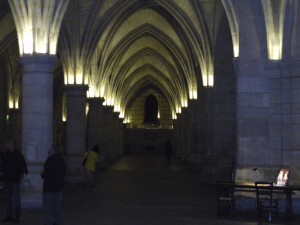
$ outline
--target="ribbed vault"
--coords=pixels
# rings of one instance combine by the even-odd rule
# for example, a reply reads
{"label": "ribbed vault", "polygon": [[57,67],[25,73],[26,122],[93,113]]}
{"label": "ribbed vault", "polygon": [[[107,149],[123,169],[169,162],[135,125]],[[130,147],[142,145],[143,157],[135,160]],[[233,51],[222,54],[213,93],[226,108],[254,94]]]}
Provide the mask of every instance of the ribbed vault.
{"label": "ribbed vault", "polygon": [[[91,57],[88,83],[90,97],[104,96],[105,104],[114,106],[114,111],[119,111],[121,117],[125,117],[127,104],[137,97],[140,90],[150,85],[157,87],[168,101],[175,119],[177,113],[181,112],[181,107],[188,107],[188,100],[197,98],[198,90],[197,83],[208,85],[209,81],[213,82],[209,76],[213,76],[213,69],[210,37],[200,12],[200,2],[192,0],[188,1],[173,0],[157,1],[129,1],[103,1],[96,17],[98,21],[90,25],[94,38],[89,44],[91,50],[87,58]],[[202,76],[196,72],[200,64]],[[198,82],[197,79],[203,80]]]}

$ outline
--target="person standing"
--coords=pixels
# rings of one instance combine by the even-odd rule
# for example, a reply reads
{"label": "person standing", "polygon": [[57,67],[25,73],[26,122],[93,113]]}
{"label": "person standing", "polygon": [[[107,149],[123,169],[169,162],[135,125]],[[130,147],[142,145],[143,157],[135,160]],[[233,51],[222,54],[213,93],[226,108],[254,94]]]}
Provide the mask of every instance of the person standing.
{"label": "person standing", "polygon": [[97,145],[95,145],[92,150],[87,151],[84,156],[86,160],[85,164],[84,164],[86,179],[86,185],[90,187],[94,187],[94,174],[96,169],[96,165],[98,161],[99,146]]}
{"label": "person standing", "polygon": [[66,167],[65,162],[58,149],[52,146],[51,146],[49,150],[49,155],[44,165],[44,169],[40,176],[43,180],[43,197],[44,219],[45,225],[61,225],[62,209],[62,193],[64,182],[64,178],[66,171]]}
{"label": "person standing", "polygon": [[1,222],[7,222],[11,221],[15,223],[19,223],[21,211],[20,188],[20,184],[22,177],[23,179],[24,174],[28,175],[27,164],[24,157],[20,151],[16,147],[16,143],[12,140],[8,140],[6,144],[6,151],[3,158],[3,170],[5,186],[6,196],[7,215]]}

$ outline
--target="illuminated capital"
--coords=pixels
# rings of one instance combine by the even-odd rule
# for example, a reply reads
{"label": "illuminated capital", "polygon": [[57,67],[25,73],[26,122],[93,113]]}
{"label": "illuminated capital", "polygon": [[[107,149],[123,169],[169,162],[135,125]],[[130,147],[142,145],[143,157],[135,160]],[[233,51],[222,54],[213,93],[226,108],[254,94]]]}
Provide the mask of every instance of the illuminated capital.
{"label": "illuminated capital", "polygon": [[69,0],[36,0],[32,1],[22,0],[10,0],[9,2],[13,15],[16,26],[18,38],[19,45],[20,55],[28,54],[29,55],[36,53],[41,54],[46,54],[55,55],[57,50],[57,44],[59,32],[64,13],[69,2]]}

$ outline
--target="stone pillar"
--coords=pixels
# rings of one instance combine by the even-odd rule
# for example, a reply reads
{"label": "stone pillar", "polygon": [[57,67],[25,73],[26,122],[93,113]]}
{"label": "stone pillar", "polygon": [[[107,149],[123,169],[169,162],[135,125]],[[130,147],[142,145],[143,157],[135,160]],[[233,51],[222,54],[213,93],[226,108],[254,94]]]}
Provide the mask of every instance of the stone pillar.
{"label": "stone pillar", "polygon": [[92,149],[95,144],[99,145],[100,149],[98,156],[99,161],[98,162],[97,167],[98,169],[102,169],[106,167],[106,158],[105,160],[106,155],[103,147],[104,137],[103,137],[105,130],[104,132],[103,125],[103,105],[104,99],[102,98],[90,98],[88,99],[89,105],[88,122],[87,129],[87,149]]}
{"label": "stone pillar", "polygon": [[178,116],[177,119],[173,119],[173,129],[172,142],[173,152],[173,156],[174,154],[176,158],[179,157],[179,152],[180,150],[178,148],[179,132],[179,129],[178,124],[179,124],[178,120]]}
{"label": "stone pillar", "polygon": [[119,129],[118,127],[119,132],[119,136],[118,149],[118,153],[117,157],[119,158],[122,157],[123,153],[124,153],[123,146],[123,138],[124,134],[123,129],[123,118],[119,118],[118,121]]}
{"label": "stone pillar", "polygon": [[280,74],[281,86],[275,85],[279,83],[271,82],[273,89],[275,89],[274,86],[280,90],[281,98],[281,107],[273,107],[272,113],[277,109],[277,113],[281,112],[281,119],[276,123],[281,125],[276,128],[272,127],[273,129],[272,136],[275,137],[280,135],[281,139],[277,138],[272,140],[272,143],[276,143],[278,145],[271,145],[272,149],[277,153],[276,157],[280,158],[280,168],[288,168],[291,170],[289,178],[289,184],[300,184],[300,142],[299,138],[300,128],[300,122],[299,118],[300,112],[300,106],[299,95],[300,91],[299,87],[300,81],[300,61],[295,59],[296,60],[288,60],[281,62],[278,66]]}
{"label": "stone pillar", "polygon": [[188,114],[188,118],[189,118],[187,122],[188,124],[188,143],[187,147],[189,150],[189,168],[194,169],[195,169],[199,166],[196,165],[199,163],[199,159],[198,138],[198,131],[197,124],[198,126],[197,119],[197,101],[195,100],[191,100],[189,101]]}
{"label": "stone pillar", "polygon": [[7,127],[8,131],[7,137],[16,141],[18,150],[19,149],[22,149],[22,135],[21,114],[21,110],[19,109],[11,108],[13,109],[9,109],[8,128]]}
{"label": "stone pillar", "polygon": [[120,157],[122,155],[120,155],[122,143],[121,133],[122,131],[122,121],[119,117],[119,113],[117,112],[113,112],[112,119],[112,125],[113,131],[112,129],[112,134],[113,144],[112,142],[113,148],[113,158],[114,160]]}
{"label": "stone pillar", "polygon": [[25,201],[33,202],[40,205],[42,202],[42,181],[40,177],[43,164],[47,158],[49,146],[52,145],[53,137],[53,72],[54,66],[57,61],[56,57],[47,55],[36,55],[32,56],[24,56],[20,59],[23,66],[22,85],[22,150],[28,165],[29,174],[25,179]]}
{"label": "stone pillar", "polygon": [[67,173],[66,180],[73,182],[78,182],[83,180],[83,173],[82,162],[84,153],[86,149],[86,128],[87,124],[86,111],[86,94],[88,87],[85,85],[69,85],[66,87],[67,103],[67,110],[66,133],[66,155]]}
{"label": "stone pillar", "polygon": [[182,113],[177,113],[176,128],[176,137],[177,139],[175,140],[176,144],[176,155],[179,159],[183,159],[183,148],[182,144],[183,146],[181,135],[182,137],[182,120],[183,118]]}
{"label": "stone pillar", "polygon": [[188,123],[187,125],[188,117],[188,109],[186,108],[182,108],[182,110],[180,120],[180,144],[182,152],[181,153],[181,160],[182,158],[185,162],[188,158],[188,150],[190,149],[187,149],[188,131]]}
{"label": "stone pillar", "polygon": [[103,136],[103,146],[106,157],[106,161],[107,165],[111,164],[112,163],[114,159],[113,152],[113,128],[112,124],[113,114],[113,107],[111,106],[104,106],[103,109],[103,127],[104,131]]}
{"label": "stone pillar", "polygon": [[112,112],[112,125],[111,123],[112,131],[112,141],[113,157],[113,162],[117,157],[118,147],[119,137],[118,130],[118,126],[119,113],[115,112]]}
{"label": "stone pillar", "polygon": [[92,149],[94,145],[98,144],[101,148],[101,144],[103,141],[103,105],[104,99],[102,98],[90,98],[88,99],[89,105],[88,121],[87,138],[87,143],[88,149]]}

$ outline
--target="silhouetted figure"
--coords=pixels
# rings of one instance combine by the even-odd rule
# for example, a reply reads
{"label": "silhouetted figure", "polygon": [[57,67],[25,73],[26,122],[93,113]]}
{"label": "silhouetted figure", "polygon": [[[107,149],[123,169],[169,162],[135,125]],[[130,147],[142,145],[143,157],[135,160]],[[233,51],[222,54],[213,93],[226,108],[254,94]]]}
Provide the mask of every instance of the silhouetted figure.
{"label": "silhouetted figure", "polygon": [[62,203],[62,191],[64,182],[64,178],[66,171],[66,167],[65,162],[58,149],[52,146],[49,150],[49,155],[44,165],[44,170],[41,174],[41,178],[44,180],[43,185],[43,197],[44,219],[45,225],[61,225]]}
{"label": "silhouetted figure", "polygon": [[94,187],[94,174],[96,169],[96,165],[98,161],[99,146],[97,145],[95,145],[92,150],[87,151],[85,154],[86,161],[84,165],[86,178],[86,185],[90,187]]}
{"label": "silhouetted figure", "polygon": [[170,159],[172,155],[172,147],[171,143],[169,139],[168,138],[165,144],[165,154],[167,163],[171,162],[170,161]]}
{"label": "silhouetted figure", "polygon": [[7,213],[6,218],[3,219],[2,222],[7,222],[12,221],[15,223],[19,223],[20,216],[21,212],[20,187],[20,183],[22,178],[23,178],[24,174],[28,174],[27,165],[25,160],[21,152],[17,149],[14,141],[10,140],[6,143],[6,152],[3,158],[3,168],[5,187],[6,195],[6,199]]}

